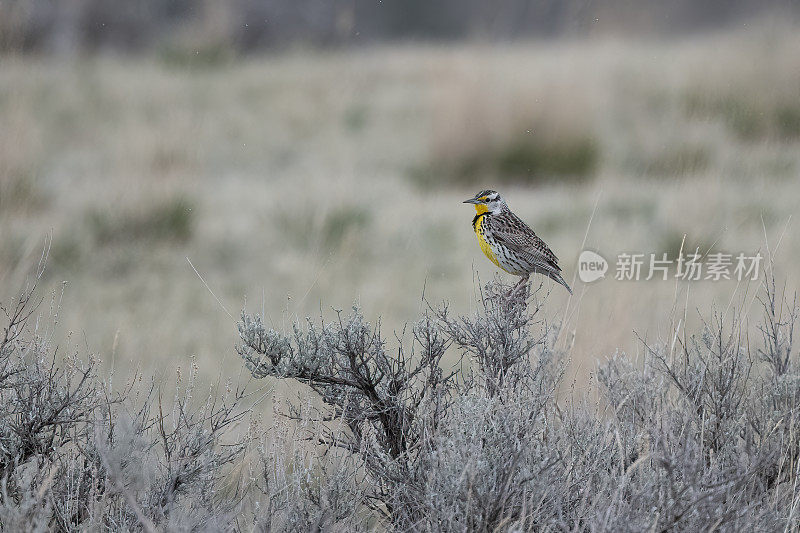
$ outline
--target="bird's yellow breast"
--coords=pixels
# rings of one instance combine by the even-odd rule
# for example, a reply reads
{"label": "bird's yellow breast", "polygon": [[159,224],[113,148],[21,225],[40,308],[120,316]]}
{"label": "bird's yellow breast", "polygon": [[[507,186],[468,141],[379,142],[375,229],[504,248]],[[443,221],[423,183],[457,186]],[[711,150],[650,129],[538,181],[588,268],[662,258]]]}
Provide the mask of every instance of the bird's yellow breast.
{"label": "bird's yellow breast", "polygon": [[482,228],[482,224],[486,211],[479,213],[475,220],[473,225],[475,233],[478,239],[479,245],[484,254],[497,266],[507,272],[509,271],[504,266],[500,264],[493,250],[491,245],[486,239]]}

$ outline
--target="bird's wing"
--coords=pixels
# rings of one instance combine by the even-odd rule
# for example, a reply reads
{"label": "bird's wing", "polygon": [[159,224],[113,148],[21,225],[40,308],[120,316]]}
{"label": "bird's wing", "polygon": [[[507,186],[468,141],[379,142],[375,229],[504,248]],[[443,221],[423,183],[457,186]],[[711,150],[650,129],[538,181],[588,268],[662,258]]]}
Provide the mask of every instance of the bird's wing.
{"label": "bird's wing", "polygon": [[512,216],[505,223],[496,227],[492,228],[493,236],[509,248],[520,253],[525,253],[532,257],[534,263],[560,271],[557,257],[544,242],[535,233],[532,229],[516,216]]}

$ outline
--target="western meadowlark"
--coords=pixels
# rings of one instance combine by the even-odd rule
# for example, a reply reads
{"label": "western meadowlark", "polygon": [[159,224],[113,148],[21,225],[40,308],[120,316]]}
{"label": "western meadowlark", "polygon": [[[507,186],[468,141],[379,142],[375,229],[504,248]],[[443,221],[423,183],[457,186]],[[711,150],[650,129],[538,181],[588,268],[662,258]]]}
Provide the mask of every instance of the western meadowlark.
{"label": "western meadowlark", "polygon": [[572,294],[572,291],[561,275],[557,257],[550,249],[534,232],[531,228],[510,210],[504,199],[494,190],[483,190],[470,199],[463,202],[474,205],[477,213],[473,220],[473,228],[478,239],[481,250],[496,265],[507,272],[522,277],[517,286],[521,285],[527,281],[531,273],[542,274],[561,284]]}

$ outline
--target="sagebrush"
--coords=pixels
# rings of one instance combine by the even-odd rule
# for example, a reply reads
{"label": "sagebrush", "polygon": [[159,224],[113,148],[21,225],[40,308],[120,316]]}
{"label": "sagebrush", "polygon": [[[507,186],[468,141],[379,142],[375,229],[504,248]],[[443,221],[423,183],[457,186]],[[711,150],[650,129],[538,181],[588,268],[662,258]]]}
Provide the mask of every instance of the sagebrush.
{"label": "sagebrush", "polygon": [[[601,366],[597,374],[601,395],[599,403],[578,397],[559,402],[557,396],[564,360],[555,346],[557,327],[540,318],[541,305],[497,282],[485,286],[482,311],[471,317],[451,317],[446,307],[432,308],[413,328],[410,338],[389,349],[378,326],[369,326],[357,309],[329,324],[299,326],[289,335],[266,329],[260,320],[243,314],[240,330],[243,343],[239,351],[255,376],[299,380],[318,393],[323,403],[305,439],[312,445],[341,450],[361,467],[352,471],[349,492],[363,495],[357,506],[370,510],[380,526],[391,530],[464,531],[615,531],[788,530],[798,528],[798,444],[797,437],[800,373],[791,338],[799,310],[795,300],[785,300],[771,276],[763,286],[761,343],[747,337],[746,320],[735,311],[714,315],[696,335],[678,334],[668,344],[642,341],[647,355],[639,366],[618,353]],[[442,355],[450,348],[463,354],[461,373],[441,368]]]}
{"label": "sagebrush", "polygon": [[333,321],[296,323],[289,333],[268,328],[261,317],[242,313],[238,351],[254,378],[294,379],[308,386],[307,400],[289,403],[281,420],[265,430],[249,412],[258,394],[244,392],[260,382],[231,384],[200,399],[192,368],[178,383],[178,394],[166,403],[156,382],[136,377],[117,389],[99,376],[95,358],[57,354],[33,285],[2,311],[7,316],[0,340],[0,526],[3,530],[370,531],[606,531],[797,530],[800,395],[800,367],[792,337],[799,310],[769,276],[761,291],[762,322],[754,339],[741,310],[714,313],[695,336],[678,329],[666,342],[643,340],[645,359],[639,364],[617,353],[596,372],[600,399],[576,392],[562,393],[566,357],[558,342],[558,323],[547,319],[539,291],[514,291],[497,280],[481,289],[481,308],[472,316],[453,316],[446,305],[429,305],[422,318],[387,342],[379,323],[369,324],[359,309],[337,313]]}

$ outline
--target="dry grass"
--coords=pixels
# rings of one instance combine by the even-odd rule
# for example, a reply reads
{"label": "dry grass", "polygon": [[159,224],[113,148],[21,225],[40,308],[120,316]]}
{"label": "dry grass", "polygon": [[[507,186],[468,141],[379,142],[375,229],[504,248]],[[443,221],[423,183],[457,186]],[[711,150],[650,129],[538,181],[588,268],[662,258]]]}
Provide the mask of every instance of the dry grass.
{"label": "dry grass", "polygon": [[[792,27],[763,26],[678,42],[561,42],[498,47],[431,48],[414,46],[337,54],[291,54],[186,70],[151,59],[92,58],[69,64],[32,58],[6,57],[0,60],[0,284],[4,296],[16,292],[47,231],[54,233],[53,258],[46,279],[54,289],[67,279],[61,333],[76,332],[69,342],[87,344],[117,369],[137,365],[169,373],[194,353],[205,379],[217,374],[236,340],[235,326],[187,264],[187,255],[228,309],[263,308],[271,324],[281,329],[291,318],[349,306],[355,298],[390,330],[419,312],[423,287],[429,300],[449,299],[455,312],[474,307],[474,271],[487,280],[495,270],[480,254],[468,225],[472,215],[460,202],[478,188],[497,187],[558,253],[570,282],[595,203],[586,244],[611,258],[621,251],[671,251],[682,237],[723,250],[752,252],[764,244],[764,229],[773,243],[797,208],[798,168],[796,91],[800,83],[800,38]],[[586,376],[597,358],[636,346],[630,331],[655,332],[675,299],[706,308],[714,300],[723,305],[746,289],[733,283],[604,282],[578,289],[572,302],[557,288],[547,304],[575,335],[571,353],[576,375]],[[574,139],[592,146],[591,164],[564,172],[523,159],[511,179],[494,163],[467,173],[474,158],[485,160],[522,145],[525,157],[569,148]],[[186,229],[162,229],[158,206],[191,205]],[[794,275],[800,242],[787,236],[781,244],[776,270]],[[423,176],[426,187],[419,187],[419,169],[451,169]],[[177,230],[180,238],[139,237]],[[97,229],[97,213],[107,225]]]}

